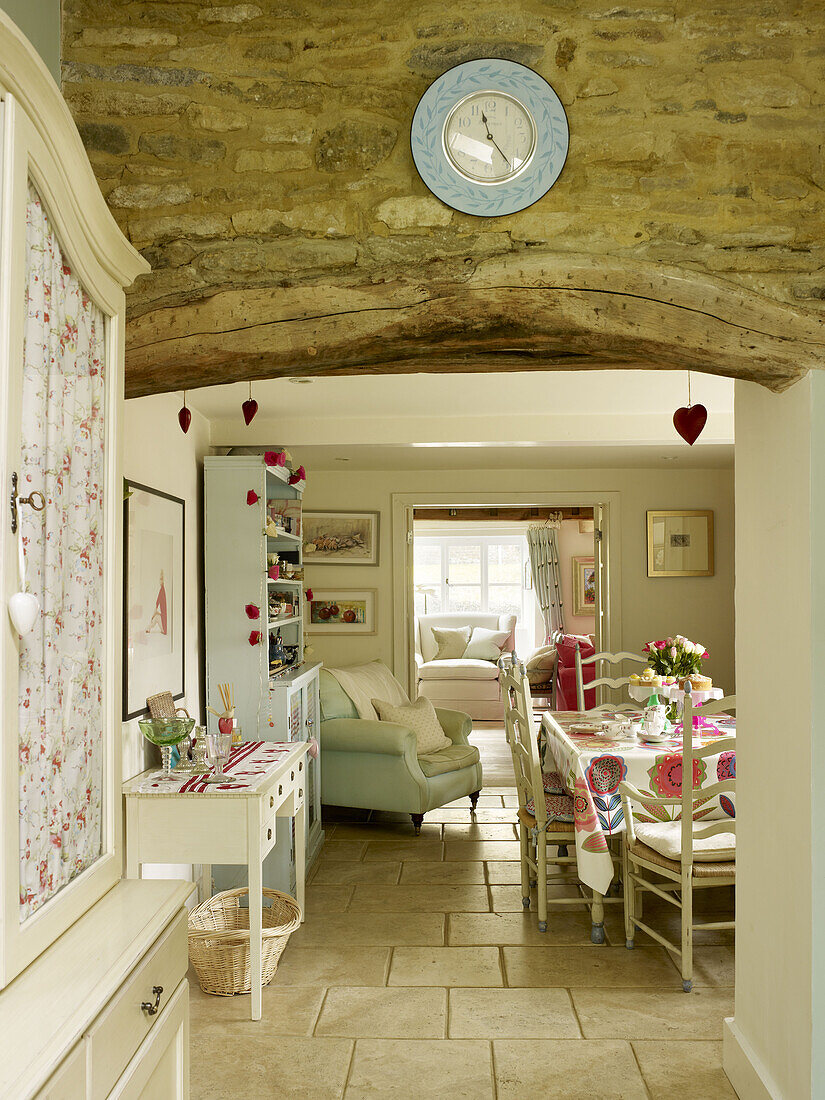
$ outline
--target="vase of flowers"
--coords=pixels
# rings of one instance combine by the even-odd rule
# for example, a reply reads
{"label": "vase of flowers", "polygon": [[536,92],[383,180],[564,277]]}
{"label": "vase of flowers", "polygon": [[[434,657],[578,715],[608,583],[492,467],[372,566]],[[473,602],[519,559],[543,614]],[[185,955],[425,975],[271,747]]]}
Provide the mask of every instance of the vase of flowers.
{"label": "vase of flowers", "polygon": [[678,635],[670,638],[647,642],[643,648],[651,667],[661,676],[677,679],[682,688],[685,681],[695,677],[703,687],[709,687],[711,682],[701,671],[703,660],[710,656],[702,643],[695,643],[683,636]]}

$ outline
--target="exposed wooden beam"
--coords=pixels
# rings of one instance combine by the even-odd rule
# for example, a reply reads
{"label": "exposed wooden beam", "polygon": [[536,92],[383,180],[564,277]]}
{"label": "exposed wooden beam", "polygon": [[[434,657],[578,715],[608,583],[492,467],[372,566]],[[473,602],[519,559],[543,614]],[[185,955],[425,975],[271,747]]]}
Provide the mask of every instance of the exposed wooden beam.
{"label": "exposed wooden beam", "polygon": [[606,257],[533,252],[481,262],[465,280],[440,282],[437,277],[357,285],[333,283],[222,292],[205,300],[153,311],[130,321],[127,332],[127,397],[267,377],[394,373],[623,368],[686,369],[755,381],[779,392],[813,368],[825,368],[825,320],[811,311],[769,299],[698,271]]}

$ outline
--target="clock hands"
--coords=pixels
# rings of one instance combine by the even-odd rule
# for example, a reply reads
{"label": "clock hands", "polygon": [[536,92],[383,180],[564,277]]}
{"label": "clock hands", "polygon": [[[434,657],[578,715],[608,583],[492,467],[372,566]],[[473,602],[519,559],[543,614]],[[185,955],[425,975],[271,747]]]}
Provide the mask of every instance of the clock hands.
{"label": "clock hands", "polygon": [[486,130],[486,137],[491,142],[502,157],[507,165],[508,169],[512,169],[511,163],[505,155],[495,140],[490,130],[488,120],[483,111],[481,112],[481,118]]}

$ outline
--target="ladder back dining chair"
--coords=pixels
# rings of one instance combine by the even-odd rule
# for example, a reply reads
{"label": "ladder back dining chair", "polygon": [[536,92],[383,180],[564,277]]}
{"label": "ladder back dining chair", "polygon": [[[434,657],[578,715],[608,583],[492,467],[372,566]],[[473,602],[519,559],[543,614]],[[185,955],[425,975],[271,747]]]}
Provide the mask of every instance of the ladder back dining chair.
{"label": "ladder back dining chair", "polygon": [[[506,736],[511,751],[519,804],[517,813],[520,847],[522,902],[524,908],[530,908],[530,885],[535,882],[537,890],[538,927],[540,932],[546,932],[548,904],[548,868],[552,871],[552,886],[575,885],[581,893],[578,897],[552,898],[553,906],[591,905],[577,874],[569,869],[577,866],[576,857],[568,854],[570,845],[575,850],[573,799],[566,791],[558,772],[543,773],[538,750],[538,733],[534,719],[528,679],[522,663],[502,661],[500,665]],[[548,843],[557,849],[557,854],[548,851]]]}
{"label": "ladder back dining chair", "polygon": [[[735,737],[720,738],[700,746],[693,745],[694,718],[702,719],[736,709],[735,695],[694,707],[688,682],[685,692],[682,722],[682,773],[681,794],[677,797],[659,797],[644,793],[625,781],[619,785],[627,828],[623,852],[626,947],[632,950],[637,927],[680,957],[683,991],[691,992],[693,976],[693,932],[735,928],[735,920],[696,924],[693,920],[693,894],[697,889],[735,885],[735,820],[731,817],[695,820],[696,811],[715,798],[722,799],[735,790]],[[681,943],[674,944],[641,920],[643,892],[651,892],[681,910]],[[694,783],[702,774],[701,762],[710,757],[719,757],[716,782],[703,786]],[[666,879],[666,883],[650,881],[650,872]],[[639,821],[642,812],[659,820]],[[724,813],[735,812],[730,797]]]}
{"label": "ladder back dining chair", "polygon": [[[645,657],[631,652],[625,651],[614,653],[603,651],[583,659],[578,641],[575,647],[575,666],[577,701],[578,711],[585,711],[585,687],[583,675],[584,666],[594,665],[598,670],[598,662],[603,662],[610,665],[619,665],[626,661],[644,665],[648,661]],[[588,692],[602,685],[615,689],[626,685],[629,681],[629,677],[622,677],[614,678],[606,676],[600,676],[588,682],[587,687]],[[595,710],[609,709],[614,711],[620,709],[634,709],[629,707],[622,708],[608,705],[590,709]]]}

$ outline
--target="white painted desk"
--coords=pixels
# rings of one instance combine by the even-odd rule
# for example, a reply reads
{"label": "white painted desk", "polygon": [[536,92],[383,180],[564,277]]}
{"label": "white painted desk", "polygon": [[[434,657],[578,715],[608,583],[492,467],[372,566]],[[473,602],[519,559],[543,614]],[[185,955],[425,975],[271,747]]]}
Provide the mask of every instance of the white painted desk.
{"label": "white painted desk", "polygon": [[305,899],[305,861],[306,827],[305,807],[307,742],[295,742],[283,746],[285,752],[259,775],[245,778],[239,769],[236,776],[246,784],[236,789],[207,788],[205,792],[174,793],[167,790],[145,789],[156,769],[141,774],[122,786],[126,802],[126,836],[127,878],[139,878],[142,863],[247,864],[248,871],[251,954],[252,1020],[261,1019],[262,862],[276,843],[276,817],[294,817],[297,901],[303,914]]}

